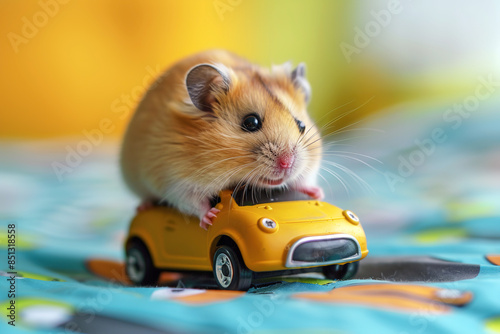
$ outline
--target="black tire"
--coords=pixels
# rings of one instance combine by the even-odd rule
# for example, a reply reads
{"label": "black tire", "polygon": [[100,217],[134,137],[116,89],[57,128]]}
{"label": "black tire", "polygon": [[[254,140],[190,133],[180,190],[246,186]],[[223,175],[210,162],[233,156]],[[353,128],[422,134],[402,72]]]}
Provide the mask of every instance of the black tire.
{"label": "black tire", "polygon": [[244,263],[238,250],[233,249],[232,247],[223,245],[223,246],[218,247],[214,255],[213,262],[213,273],[218,286],[222,289],[227,290],[246,290],[250,287],[252,280],[252,271],[248,269]]}
{"label": "black tire", "polygon": [[135,285],[144,286],[157,286],[161,271],[154,266],[149,252],[146,246],[140,241],[135,240],[131,242],[126,251],[126,272],[128,277]]}
{"label": "black tire", "polygon": [[359,262],[354,262],[341,265],[331,265],[323,267],[323,273],[325,277],[329,279],[340,280],[344,280],[353,278],[357,272],[359,266]]}

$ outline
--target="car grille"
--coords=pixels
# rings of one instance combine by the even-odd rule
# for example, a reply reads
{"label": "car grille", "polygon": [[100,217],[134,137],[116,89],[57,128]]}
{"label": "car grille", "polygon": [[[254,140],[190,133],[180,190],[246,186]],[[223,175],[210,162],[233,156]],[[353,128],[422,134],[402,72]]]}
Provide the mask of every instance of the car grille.
{"label": "car grille", "polygon": [[287,267],[305,266],[312,265],[321,265],[339,263],[359,259],[361,256],[359,244],[353,236],[345,235],[341,235],[337,236],[331,236],[327,238],[310,237],[301,239],[294,244],[291,249],[287,261]]}

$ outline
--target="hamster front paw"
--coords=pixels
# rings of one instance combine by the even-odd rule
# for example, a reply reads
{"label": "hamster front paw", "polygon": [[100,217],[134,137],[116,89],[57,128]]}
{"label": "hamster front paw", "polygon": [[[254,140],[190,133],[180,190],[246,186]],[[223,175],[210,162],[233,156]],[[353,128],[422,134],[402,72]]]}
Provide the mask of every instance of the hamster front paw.
{"label": "hamster front paw", "polygon": [[153,202],[148,200],[143,200],[140,205],[136,208],[137,213],[142,212],[151,208],[155,206],[154,205]]}
{"label": "hamster front paw", "polygon": [[214,208],[216,207],[212,207],[211,209],[207,211],[203,217],[201,219],[200,223],[200,227],[206,230],[208,229],[208,227],[212,225],[213,221],[217,216],[217,215],[220,211],[221,210]]}
{"label": "hamster front paw", "polygon": [[321,187],[313,186],[301,186],[297,188],[297,190],[307,195],[316,200],[320,200],[324,199],[324,193],[322,188]]}

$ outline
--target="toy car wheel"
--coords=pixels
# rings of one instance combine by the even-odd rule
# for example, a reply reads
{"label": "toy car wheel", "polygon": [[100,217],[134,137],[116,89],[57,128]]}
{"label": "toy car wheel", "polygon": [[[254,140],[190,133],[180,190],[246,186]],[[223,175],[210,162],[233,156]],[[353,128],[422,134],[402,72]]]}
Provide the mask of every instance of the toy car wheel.
{"label": "toy car wheel", "polygon": [[245,290],[250,287],[252,279],[252,273],[246,266],[243,261],[239,252],[228,246],[221,246],[216,251],[214,255],[213,266],[213,270],[214,276],[219,287],[226,290]]}
{"label": "toy car wheel", "polygon": [[160,273],[160,272],[153,264],[151,257],[147,248],[142,242],[136,241],[130,244],[126,251],[126,273],[130,280],[136,285],[148,286],[157,285]]}
{"label": "toy car wheel", "polygon": [[354,277],[357,272],[359,264],[358,262],[354,262],[341,265],[331,265],[323,267],[323,273],[326,278],[331,279],[339,280],[340,279],[349,279]]}

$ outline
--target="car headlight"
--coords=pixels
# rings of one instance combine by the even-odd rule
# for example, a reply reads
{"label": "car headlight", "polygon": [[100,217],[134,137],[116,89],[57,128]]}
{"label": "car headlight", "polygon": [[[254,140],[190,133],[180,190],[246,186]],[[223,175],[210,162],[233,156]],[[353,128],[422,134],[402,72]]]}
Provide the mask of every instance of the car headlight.
{"label": "car headlight", "polygon": [[360,221],[359,219],[352,211],[348,210],[344,210],[343,213],[344,217],[352,224],[354,225],[358,225]]}
{"label": "car headlight", "polygon": [[276,232],[279,228],[278,224],[273,220],[269,218],[260,218],[258,221],[258,225],[261,230],[267,233],[272,233]]}

